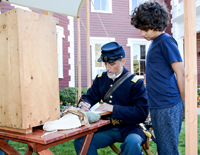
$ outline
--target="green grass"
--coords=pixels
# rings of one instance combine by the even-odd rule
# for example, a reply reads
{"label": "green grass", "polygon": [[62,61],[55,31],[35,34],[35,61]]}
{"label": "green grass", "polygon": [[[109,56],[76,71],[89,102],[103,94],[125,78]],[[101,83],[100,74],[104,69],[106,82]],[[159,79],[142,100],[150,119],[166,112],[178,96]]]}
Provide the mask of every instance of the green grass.
{"label": "green grass", "polygon": [[[51,151],[56,155],[76,155],[73,144],[73,141],[69,141],[69,142],[64,143],[50,148]],[[179,151],[180,155],[185,155],[185,122],[183,122],[182,127],[182,129],[179,138]],[[15,148],[20,154],[24,154],[27,148],[27,145],[25,144],[13,141],[9,141],[9,144]],[[111,149],[110,147],[106,147],[106,148],[99,149],[98,152],[99,155],[116,155]],[[198,116],[198,151],[198,155],[200,155],[200,116]],[[154,154],[156,151],[156,145],[152,142],[150,142],[150,149]],[[115,144],[118,148],[120,147],[120,143],[115,143]],[[33,155],[38,155],[35,153],[33,153]]]}

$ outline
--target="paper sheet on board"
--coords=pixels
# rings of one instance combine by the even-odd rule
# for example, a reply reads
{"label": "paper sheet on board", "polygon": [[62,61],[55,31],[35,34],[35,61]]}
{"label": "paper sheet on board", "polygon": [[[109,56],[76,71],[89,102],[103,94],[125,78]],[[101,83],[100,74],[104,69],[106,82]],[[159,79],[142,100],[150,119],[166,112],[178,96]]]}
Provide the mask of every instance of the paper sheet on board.
{"label": "paper sheet on board", "polygon": [[100,108],[100,103],[98,102],[90,108],[90,111],[96,113],[100,113],[107,112],[105,110],[99,111],[95,111],[99,106]]}

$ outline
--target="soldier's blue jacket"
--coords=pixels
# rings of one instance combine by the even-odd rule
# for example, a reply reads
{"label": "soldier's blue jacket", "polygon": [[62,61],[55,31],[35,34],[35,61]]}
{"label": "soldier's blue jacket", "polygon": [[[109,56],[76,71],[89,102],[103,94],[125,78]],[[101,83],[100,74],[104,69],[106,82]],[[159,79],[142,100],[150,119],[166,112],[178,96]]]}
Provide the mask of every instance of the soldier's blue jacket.
{"label": "soldier's blue jacket", "polygon": [[[126,136],[131,133],[135,133],[139,134],[146,142],[146,137],[144,133],[140,127],[139,128],[138,124],[144,122],[146,119],[148,115],[149,109],[148,110],[147,94],[146,89],[144,85],[142,80],[136,78],[134,74],[132,74],[129,78],[124,81],[111,95],[108,100],[107,103],[114,105],[113,107],[112,118],[123,122],[124,123],[119,125],[113,126],[118,128],[120,132],[122,137],[125,139]],[[114,81],[108,77],[106,72],[104,72],[100,75],[101,74],[97,75],[92,85],[88,90],[86,94],[82,96],[82,99],[86,102],[90,104],[91,104],[91,106],[103,99],[106,93],[114,84],[118,80],[125,74],[129,71],[124,67],[122,74],[117,78]],[[105,125],[104,129],[108,129],[110,127],[106,126]]]}

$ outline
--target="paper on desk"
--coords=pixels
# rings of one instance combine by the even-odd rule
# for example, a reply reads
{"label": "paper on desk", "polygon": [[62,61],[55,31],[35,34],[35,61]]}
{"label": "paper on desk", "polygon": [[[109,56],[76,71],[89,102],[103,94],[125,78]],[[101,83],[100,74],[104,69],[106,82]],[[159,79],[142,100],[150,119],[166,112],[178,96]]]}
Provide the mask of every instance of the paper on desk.
{"label": "paper on desk", "polygon": [[97,103],[90,108],[90,111],[96,113],[100,113],[107,112],[105,110],[99,111],[95,111],[99,106],[100,108],[100,105],[98,101]]}
{"label": "paper on desk", "polygon": [[63,130],[67,129],[71,129],[79,127],[82,125],[78,116],[74,114],[70,113],[69,113],[65,115],[64,116],[57,120],[45,122],[43,126],[43,130],[48,131]]}

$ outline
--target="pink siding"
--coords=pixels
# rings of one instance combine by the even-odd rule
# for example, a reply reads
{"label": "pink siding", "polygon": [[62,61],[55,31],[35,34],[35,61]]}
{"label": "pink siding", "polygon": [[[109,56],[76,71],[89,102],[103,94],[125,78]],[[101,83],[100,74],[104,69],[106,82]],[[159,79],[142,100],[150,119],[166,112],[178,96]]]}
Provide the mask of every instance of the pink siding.
{"label": "pink siding", "polygon": [[172,1],[170,0],[156,0],[157,2],[164,3],[167,5],[168,10],[170,14],[170,18],[169,23],[165,31],[167,33],[171,35],[172,35],[171,30],[172,27],[171,20],[172,17],[171,12],[172,7],[170,3]]}
{"label": "pink siding", "polygon": [[200,33],[197,33],[197,84],[200,85]]}
{"label": "pink siding", "polygon": [[63,79],[59,79],[59,87],[60,89],[64,89],[64,88],[69,86],[69,81],[71,81],[71,77],[69,75],[70,66],[68,61],[70,57],[70,54],[68,52],[68,47],[70,46],[68,41],[69,31],[68,29],[69,21],[67,17],[67,16],[64,15],[54,14],[54,18],[55,17],[59,18],[59,26],[63,27],[64,28],[64,32],[65,38],[63,38],[63,77],[64,77]]}
{"label": "pink siding", "polygon": [[[68,52],[69,43],[68,41],[68,37],[69,33],[68,28],[69,21],[67,17],[68,16],[57,14],[53,14],[53,16],[59,18],[59,26],[63,27],[64,28],[64,32],[65,38],[63,38],[63,67],[64,71],[63,74],[64,74],[64,78],[63,79],[59,79],[59,88],[62,89],[69,86],[70,77],[69,74],[70,65],[68,64],[68,60],[70,56]],[[13,9],[15,8],[8,3],[3,2],[2,5],[2,6],[1,12],[3,13],[9,10]],[[34,12],[40,13],[44,12],[44,11],[33,9],[31,10]]]}
{"label": "pink siding", "polygon": [[[131,67],[130,64],[130,47],[127,47],[127,38],[142,38],[140,34],[140,31],[134,28],[130,23],[131,17],[129,14],[129,1],[119,0],[117,0],[115,4],[113,0],[112,8],[113,10],[112,14],[99,13],[99,15],[102,21],[103,22],[109,36],[115,38],[115,42],[116,41],[121,45],[122,45],[126,53],[126,62],[125,67],[130,71]],[[86,87],[87,85],[86,72],[87,74],[86,65],[86,33],[84,28],[81,23],[81,56],[82,70],[81,75],[82,73],[82,87]],[[93,37],[107,37],[106,34],[96,13],[90,12],[90,36]],[[85,16],[85,4],[84,4],[82,9],[80,18],[86,27],[85,21],[86,17]],[[77,34],[76,19],[75,22],[75,51],[75,55],[76,57],[77,45]],[[77,61],[78,60],[75,60],[75,65]],[[76,84],[77,86],[77,81]]]}
{"label": "pink siding", "polygon": [[169,23],[165,31],[167,33],[171,35],[172,35],[171,30],[172,26],[171,21],[172,16],[171,11],[172,7],[170,3],[172,1],[170,0],[164,0],[164,1],[168,8],[168,10],[170,14],[170,18]]}
{"label": "pink siding", "polygon": [[8,3],[4,2],[2,2],[1,11],[1,13],[8,12],[6,11],[11,10],[15,8]]}

